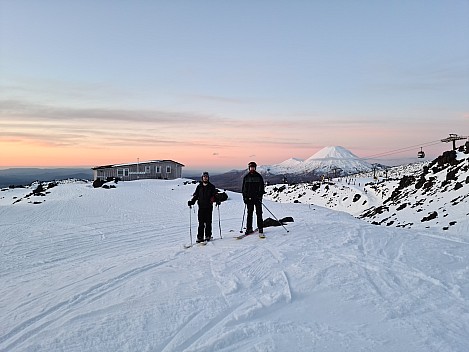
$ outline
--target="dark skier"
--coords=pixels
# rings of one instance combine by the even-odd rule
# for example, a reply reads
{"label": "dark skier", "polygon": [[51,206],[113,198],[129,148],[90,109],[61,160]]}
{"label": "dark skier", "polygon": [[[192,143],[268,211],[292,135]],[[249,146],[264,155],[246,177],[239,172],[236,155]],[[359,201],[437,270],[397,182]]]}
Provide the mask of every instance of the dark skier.
{"label": "dark skier", "polygon": [[198,201],[198,233],[196,242],[199,243],[210,240],[212,236],[212,221],[213,203],[215,202],[219,204],[216,198],[217,191],[214,185],[209,182],[209,176],[208,172],[203,172],[200,183],[197,186],[191,200],[188,201],[188,206],[191,207]]}
{"label": "dark skier", "polygon": [[262,199],[264,192],[264,181],[261,175],[256,171],[257,165],[255,162],[249,162],[248,167],[249,172],[244,176],[243,181],[242,190],[243,200],[247,208],[246,235],[253,232],[252,222],[253,224],[253,213],[255,208],[256,212],[257,222],[257,226],[260,234],[264,233],[263,232],[262,203]]}

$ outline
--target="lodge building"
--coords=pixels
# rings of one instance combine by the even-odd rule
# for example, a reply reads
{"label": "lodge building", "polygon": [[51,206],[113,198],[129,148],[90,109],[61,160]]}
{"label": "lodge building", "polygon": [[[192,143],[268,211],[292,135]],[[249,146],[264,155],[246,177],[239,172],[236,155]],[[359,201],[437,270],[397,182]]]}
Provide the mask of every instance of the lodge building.
{"label": "lodge building", "polygon": [[182,177],[182,168],[185,165],[172,160],[152,160],[150,161],[132,163],[120,164],[97,166],[92,168],[93,172],[93,180],[101,179],[102,180],[106,180],[110,178],[117,178],[123,181],[126,181],[142,179],[166,179],[168,180]]}

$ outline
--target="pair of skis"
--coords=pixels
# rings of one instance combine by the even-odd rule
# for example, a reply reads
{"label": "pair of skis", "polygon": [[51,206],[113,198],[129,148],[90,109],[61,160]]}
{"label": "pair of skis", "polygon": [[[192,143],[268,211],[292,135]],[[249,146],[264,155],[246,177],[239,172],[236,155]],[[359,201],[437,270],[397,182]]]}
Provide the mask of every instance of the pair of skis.
{"label": "pair of skis", "polygon": [[[260,239],[265,239],[266,237],[263,233],[259,233],[258,229],[255,229],[255,230],[249,233],[245,233],[241,235],[233,237],[238,240],[242,239],[246,237],[257,233]],[[191,248],[196,245],[202,247],[202,246],[206,246],[208,243],[213,241],[217,239],[212,238],[210,241],[206,241],[200,242],[193,244],[184,245],[185,250],[186,249]]]}
{"label": "pair of skis", "polygon": [[259,233],[258,229],[257,228],[253,231],[248,233],[245,233],[239,236],[235,236],[236,239],[239,240],[244,238],[250,235],[252,235],[256,233],[258,233],[260,239],[265,239],[266,237],[263,233]]}
{"label": "pair of skis", "polygon": [[184,248],[187,249],[192,247],[196,245],[199,246],[205,246],[210,242],[212,242],[216,240],[216,239],[213,238],[209,241],[196,242],[195,244],[190,244],[184,245]]}

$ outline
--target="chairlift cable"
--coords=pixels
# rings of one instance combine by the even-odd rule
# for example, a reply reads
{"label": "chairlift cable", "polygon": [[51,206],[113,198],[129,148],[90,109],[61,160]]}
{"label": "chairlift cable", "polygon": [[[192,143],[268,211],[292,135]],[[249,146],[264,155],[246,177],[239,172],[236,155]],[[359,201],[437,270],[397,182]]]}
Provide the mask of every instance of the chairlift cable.
{"label": "chairlift cable", "polygon": [[370,159],[375,159],[377,158],[400,153],[407,151],[410,151],[418,147],[422,148],[434,145],[441,143],[441,140],[437,140],[439,141],[434,141],[422,143],[417,145],[411,146],[390,151],[372,155],[359,159],[365,160]]}

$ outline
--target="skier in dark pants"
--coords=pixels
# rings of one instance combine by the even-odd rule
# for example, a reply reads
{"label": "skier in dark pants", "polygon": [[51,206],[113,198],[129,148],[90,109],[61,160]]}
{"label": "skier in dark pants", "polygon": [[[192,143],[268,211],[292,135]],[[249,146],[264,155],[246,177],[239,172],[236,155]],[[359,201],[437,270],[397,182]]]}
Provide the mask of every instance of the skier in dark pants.
{"label": "skier in dark pants", "polygon": [[246,234],[252,233],[253,231],[252,225],[253,221],[253,213],[255,207],[257,219],[257,225],[259,233],[263,233],[262,203],[262,198],[264,193],[264,181],[261,175],[256,171],[257,165],[255,162],[250,162],[248,166],[249,173],[244,176],[243,181],[242,190],[243,200],[247,207],[247,211]]}
{"label": "skier in dark pants", "polygon": [[196,188],[191,200],[188,201],[188,206],[190,207],[194,205],[197,200],[198,204],[198,221],[199,223],[196,243],[204,242],[204,233],[205,235],[205,241],[210,241],[212,234],[212,222],[213,202],[219,203],[216,199],[217,190],[213,184],[209,182],[209,175],[207,171],[202,174],[202,179]]}

